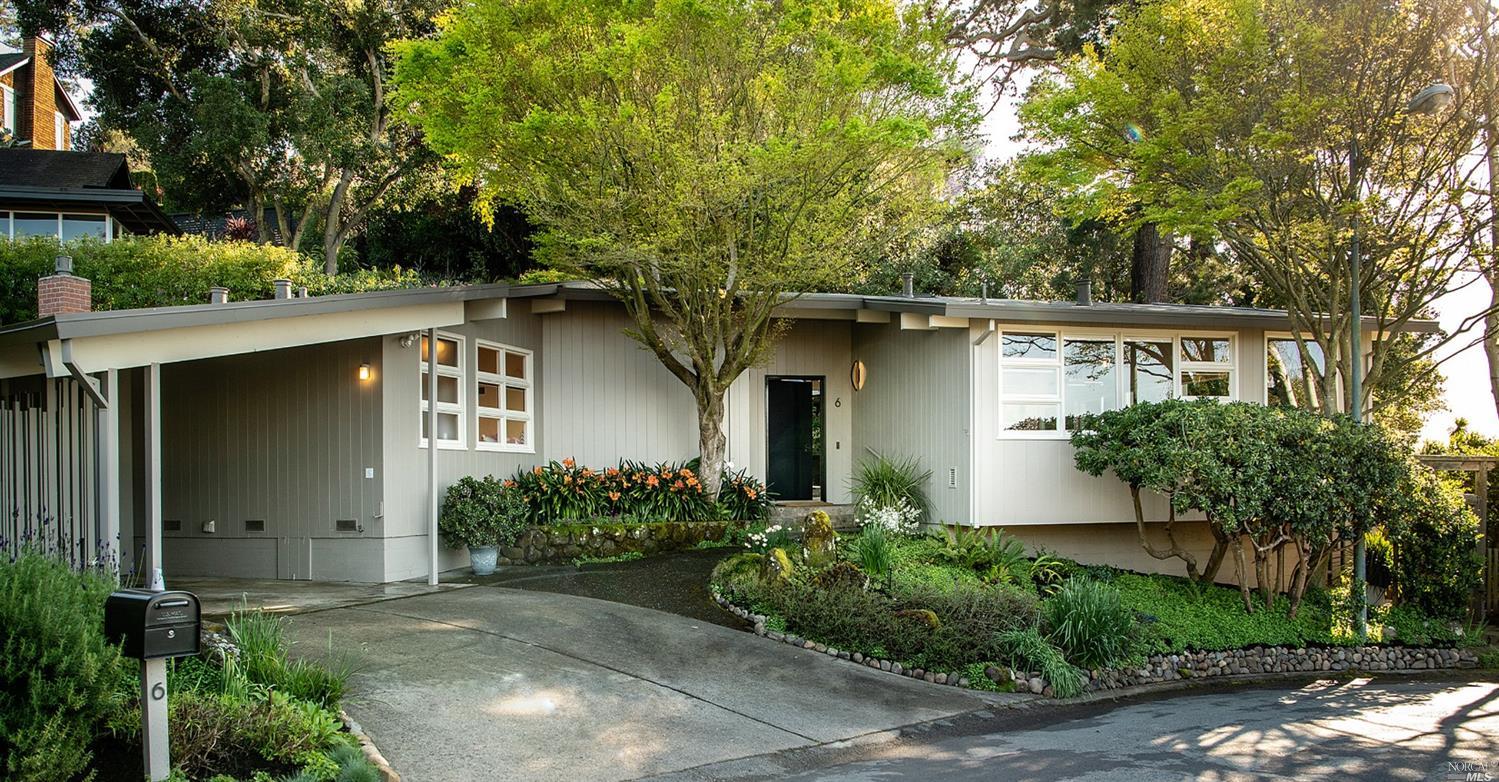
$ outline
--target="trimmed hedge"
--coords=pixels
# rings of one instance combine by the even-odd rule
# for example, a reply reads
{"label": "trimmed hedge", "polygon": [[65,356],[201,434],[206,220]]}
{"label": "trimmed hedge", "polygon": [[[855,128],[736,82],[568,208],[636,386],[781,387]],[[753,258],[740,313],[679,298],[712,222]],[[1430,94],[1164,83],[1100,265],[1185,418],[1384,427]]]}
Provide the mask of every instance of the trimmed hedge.
{"label": "trimmed hedge", "polygon": [[415,287],[425,284],[416,272],[400,269],[351,271],[331,278],[322,273],[322,264],[287,248],[239,241],[213,241],[197,236],[129,236],[108,243],[86,239],[60,243],[56,239],[32,238],[0,243],[0,322],[13,323],[36,318],[36,280],[54,272],[56,255],[71,255],[75,273],[92,281],[94,310],[108,310],[206,303],[211,286],[228,287],[232,300],[271,299],[274,279],[285,278],[317,295]]}

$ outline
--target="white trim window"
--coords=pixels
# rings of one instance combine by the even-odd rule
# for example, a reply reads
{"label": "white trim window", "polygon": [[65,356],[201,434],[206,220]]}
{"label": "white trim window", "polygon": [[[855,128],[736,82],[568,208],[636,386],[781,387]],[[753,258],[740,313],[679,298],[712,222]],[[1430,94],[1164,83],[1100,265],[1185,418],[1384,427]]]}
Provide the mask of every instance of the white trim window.
{"label": "white trim window", "polygon": [[[442,449],[461,449],[465,447],[464,337],[438,331],[436,360],[437,368],[437,433],[438,447]],[[419,358],[420,404],[419,447],[428,447],[428,419],[429,401],[428,358],[429,350],[428,337],[423,334]]]}
{"label": "white trim window", "polygon": [[1061,424],[1061,357],[1058,332],[1053,331],[1016,331],[1000,333],[1000,429],[1007,432],[1058,432]]}
{"label": "white trim window", "polygon": [[1153,402],[1173,398],[1236,400],[1237,396],[1237,345],[1234,335],[1213,333],[1173,334],[1022,328],[999,333],[999,436],[1003,438],[1060,438],[1077,429],[1082,417],[1141,402]]}
{"label": "white trim window", "polygon": [[476,341],[475,405],[477,414],[476,447],[482,450],[534,453],[534,375],[532,351],[492,342]]}
{"label": "white trim window", "polygon": [[1236,342],[1232,335],[1218,334],[1192,334],[1180,336],[1180,364],[1179,385],[1181,397],[1188,399],[1215,399],[1226,401],[1236,398]]}
{"label": "white trim window", "polygon": [[54,113],[54,150],[66,150],[68,147],[69,135],[69,125],[63,113],[59,111]]}

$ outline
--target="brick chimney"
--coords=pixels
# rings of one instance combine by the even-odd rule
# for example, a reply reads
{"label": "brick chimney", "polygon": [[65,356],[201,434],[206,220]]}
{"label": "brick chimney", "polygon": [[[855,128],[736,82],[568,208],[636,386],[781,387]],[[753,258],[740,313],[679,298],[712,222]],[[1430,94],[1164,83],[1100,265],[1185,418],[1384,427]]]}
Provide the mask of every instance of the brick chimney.
{"label": "brick chimney", "polygon": [[54,73],[50,61],[52,45],[45,37],[27,35],[22,42],[22,53],[29,58],[29,62],[15,71],[16,138],[31,140],[31,148],[44,150],[65,149],[70,147],[69,134],[64,132],[60,146],[55,132],[58,111]]}
{"label": "brick chimney", "polygon": [[38,318],[65,313],[81,313],[91,311],[91,284],[90,280],[72,275],[72,259],[68,256],[58,256],[56,260],[56,269],[55,274],[39,279],[37,291]]}

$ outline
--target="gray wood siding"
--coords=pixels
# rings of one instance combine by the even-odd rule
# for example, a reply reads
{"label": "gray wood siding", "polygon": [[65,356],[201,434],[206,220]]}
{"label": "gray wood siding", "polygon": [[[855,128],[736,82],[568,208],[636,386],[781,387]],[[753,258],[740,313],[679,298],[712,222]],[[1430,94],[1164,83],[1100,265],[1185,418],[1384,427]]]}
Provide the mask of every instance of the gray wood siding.
{"label": "gray wood siding", "polygon": [[[264,577],[379,581],[385,578],[377,558],[351,556],[355,550],[366,551],[385,533],[379,515],[381,462],[381,348],[379,340],[366,339],[162,366],[163,519],[181,522],[181,530],[164,532],[164,565],[168,575],[219,573]],[[354,519],[363,531],[337,532],[335,520]],[[361,363],[372,365],[372,379],[361,383],[356,374]],[[246,520],[264,520],[264,533],[247,531]],[[202,533],[202,525],[211,519],[217,527],[214,533]],[[364,478],[367,466],[375,471],[375,479]]]}
{"label": "gray wood siding", "polygon": [[[902,330],[897,323],[856,325],[853,331],[853,359],[865,362],[868,374],[864,389],[853,394],[855,458],[865,458],[871,449],[888,455],[913,457],[933,473],[928,488],[935,520],[956,523],[970,521],[969,422],[969,368],[968,331],[963,329]],[[956,469],[956,488],[949,488],[948,469]]]}
{"label": "gray wood siding", "polygon": [[[549,435],[546,429],[549,406],[546,398],[548,353],[542,349],[542,317],[531,315],[529,302],[510,300],[506,318],[471,321],[439,332],[464,336],[465,443],[461,449],[438,448],[439,492],[464,475],[506,477],[520,468],[535,465],[542,456]],[[383,566],[386,580],[399,580],[424,575],[427,571],[428,500],[428,450],[420,445],[421,355],[418,342],[404,349],[400,344],[401,335],[390,335],[379,341],[386,373],[382,381],[385,465],[383,498],[385,546]],[[533,454],[480,450],[474,445],[477,422],[475,365],[477,353],[476,338],[533,351]],[[440,568],[458,567],[466,561],[462,553],[440,548]]]}
{"label": "gray wood siding", "polygon": [[[852,322],[832,320],[796,320],[783,336],[770,360],[763,366],[751,367],[732,385],[727,400],[726,430],[728,434],[728,458],[739,468],[746,468],[756,477],[764,481],[767,475],[767,376],[825,376],[825,416],[826,497],[832,503],[849,503],[848,486],[854,448],[854,399],[850,376],[852,349]],[[696,452],[695,432],[692,453]]]}

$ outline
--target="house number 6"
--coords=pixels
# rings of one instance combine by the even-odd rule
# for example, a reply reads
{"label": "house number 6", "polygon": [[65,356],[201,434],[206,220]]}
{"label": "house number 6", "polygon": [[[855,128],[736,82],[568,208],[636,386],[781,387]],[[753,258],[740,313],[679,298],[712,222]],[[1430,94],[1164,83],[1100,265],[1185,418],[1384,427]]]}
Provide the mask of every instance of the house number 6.
{"label": "house number 6", "polygon": [[151,696],[153,700],[158,701],[163,700],[166,696],[166,690],[163,682],[156,682],[151,689]]}

